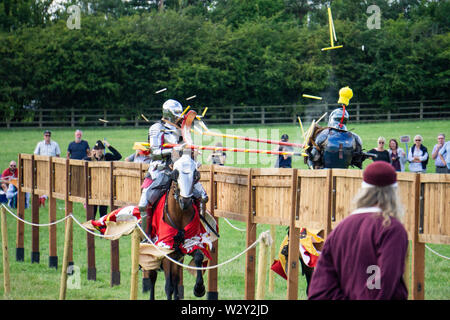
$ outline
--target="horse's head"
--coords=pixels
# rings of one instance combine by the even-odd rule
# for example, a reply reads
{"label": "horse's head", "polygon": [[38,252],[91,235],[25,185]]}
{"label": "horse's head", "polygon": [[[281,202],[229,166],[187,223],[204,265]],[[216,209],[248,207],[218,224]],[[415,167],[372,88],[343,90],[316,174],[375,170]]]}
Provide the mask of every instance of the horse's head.
{"label": "horse's head", "polygon": [[175,183],[175,195],[179,204],[181,209],[184,210],[188,209],[192,204],[192,200],[194,185],[199,181],[200,177],[200,173],[197,169],[197,163],[193,160],[189,154],[185,154],[181,157],[174,163],[172,175],[172,179]]}

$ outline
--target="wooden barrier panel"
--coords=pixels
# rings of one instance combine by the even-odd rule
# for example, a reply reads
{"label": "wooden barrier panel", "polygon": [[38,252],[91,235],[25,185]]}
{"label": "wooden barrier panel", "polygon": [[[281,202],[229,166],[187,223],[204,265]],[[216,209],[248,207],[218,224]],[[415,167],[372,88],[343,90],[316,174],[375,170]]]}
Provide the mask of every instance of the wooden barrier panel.
{"label": "wooden barrier panel", "polygon": [[68,191],[69,198],[68,200],[72,202],[76,202],[83,203],[85,202],[85,191],[86,183],[84,169],[84,162],[86,161],[80,160],[73,160],[69,160],[68,185],[69,190]]}
{"label": "wooden barrier panel", "polygon": [[66,187],[66,158],[52,158],[52,175],[53,182],[52,184],[53,188],[52,192],[54,198],[63,200],[65,199]]}
{"label": "wooden barrier panel", "polygon": [[361,186],[362,176],[362,171],[358,170],[336,169],[332,169],[332,190],[333,194],[332,199],[332,213],[331,211],[332,228],[334,229],[340,221],[342,221],[350,212],[351,204],[354,197],[357,193]]}
{"label": "wooden barrier panel", "polygon": [[292,169],[278,168],[269,168],[265,169],[252,169],[252,187],[254,196],[252,199],[255,210],[254,215],[254,223],[266,224],[281,225],[289,226],[290,222],[291,210]]}
{"label": "wooden barrier panel", "polygon": [[49,163],[52,157],[39,155],[34,155],[35,177],[34,194],[43,195],[49,195],[50,191],[49,179],[47,178],[50,176],[49,167]]}
{"label": "wooden barrier panel", "polygon": [[419,240],[422,242],[441,244],[450,244],[450,174],[420,174],[420,198],[423,199],[420,207],[419,226]]}
{"label": "wooden barrier panel", "polygon": [[114,162],[113,173],[114,185],[113,183],[114,191],[114,205],[119,207],[131,205],[136,205],[139,201],[141,193],[140,185],[143,178],[142,171],[140,163],[120,162]]}
{"label": "wooden barrier panel", "polygon": [[299,228],[306,228],[323,229],[328,233],[329,225],[329,200],[330,196],[329,187],[331,170],[298,170],[298,189],[296,215],[296,226]]}
{"label": "wooden barrier panel", "polygon": [[89,199],[89,205],[98,205],[109,206],[111,202],[111,183],[112,185],[110,167],[113,162],[98,161],[100,162],[88,162],[88,169],[89,170],[88,177]]}
{"label": "wooden barrier panel", "polygon": [[22,164],[21,172],[23,177],[22,182],[23,180],[22,192],[29,192],[29,193],[33,192],[34,185],[33,187],[33,183],[32,185],[34,173],[33,164],[33,155],[25,154],[21,154],[21,166]]}
{"label": "wooden barrier panel", "polygon": [[214,181],[216,184],[216,198],[217,208],[215,211],[215,217],[225,217],[240,221],[247,221],[247,213],[249,209],[248,182],[248,176],[251,169],[220,166],[215,166],[214,175]]}
{"label": "wooden barrier panel", "polygon": [[414,232],[414,224],[415,206],[414,199],[415,187],[414,183],[415,181],[416,173],[404,172],[399,172],[397,175],[398,191],[401,202],[404,212],[402,221],[408,233],[409,240],[412,240]]}

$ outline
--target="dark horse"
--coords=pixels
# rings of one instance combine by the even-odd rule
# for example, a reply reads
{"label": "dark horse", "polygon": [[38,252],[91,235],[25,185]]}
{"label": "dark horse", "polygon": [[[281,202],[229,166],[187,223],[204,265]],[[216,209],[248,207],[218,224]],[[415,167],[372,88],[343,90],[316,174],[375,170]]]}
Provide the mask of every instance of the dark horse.
{"label": "dark horse", "polygon": [[[174,248],[177,248],[184,243],[184,228],[194,219],[195,211],[193,205],[193,192],[194,184],[198,182],[200,178],[200,174],[197,170],[195,161],[187,154],[177,160],[174,164],[172,173],[170,187],[166,197],[166,201],[164,206],[163,221],[178,230],[178,234],[174,237]],[[180,299],[179,285],[182,267],[165,258],[162,262],[162,267],[164,271],[166,280],[165,287],[166,296],[168,300],[176,300]],[[195,297],[200,297],[204,296],[205,292],[202,270],[196,270],[196,282],[193,290]],[[156,269],[149,272],[150,284],[150,299],[154,301],[154,291],[157,274]],[[201,267],[204,257],[203,253],[197,249],[192,254],[196,267]],[[168,256],[182,263],[184,256],[178,248],[174,252]]]}

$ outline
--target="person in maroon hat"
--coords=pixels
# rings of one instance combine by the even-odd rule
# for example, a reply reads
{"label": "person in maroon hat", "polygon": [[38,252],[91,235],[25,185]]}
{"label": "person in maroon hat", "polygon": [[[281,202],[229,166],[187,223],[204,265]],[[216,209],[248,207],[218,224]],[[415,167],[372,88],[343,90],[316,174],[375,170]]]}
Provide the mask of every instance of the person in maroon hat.
{"label": "person in maroon hat", "polygon": [[408,292],[403,277],[408,244],[408,235],[400,220],[403,213],[397,191],[397,177],[395,169],[388,163],[383,161],[378,161],[370,164],[363,172],[363,182],[360,190],[353,200],[353,210],[350,215],[340,222],[336,228],[331,232],[325,242],[322,253],[312,277],[308,295],[309,300],[392,300],[396,299],[407,300]]}

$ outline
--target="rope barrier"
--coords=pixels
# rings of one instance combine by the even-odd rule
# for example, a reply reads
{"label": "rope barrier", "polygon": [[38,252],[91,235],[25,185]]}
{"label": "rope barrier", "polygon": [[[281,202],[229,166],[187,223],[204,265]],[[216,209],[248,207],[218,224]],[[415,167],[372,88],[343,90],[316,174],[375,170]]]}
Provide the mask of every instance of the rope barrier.
{"label": "rope barrier", "polygon": [[28,225],[34,226],[37,227],[46,227],[54,225],[66,220],[69,216],[69,215],[61,219],[50,223],[44,224],[38,224],[27,221],[19,217],[11,211],[8,207],[3,204],[2,205],[6,210],[8,212],[18,220]]}
{"label": "rope barrier", "polygon": [[223,219],[234,229],[238,231],[244,232],[247,230],[245,229],[239,228],[235,226],[226,218]]}
{"label": "rope barrier", "polygon": [[143,230],[138,221],[128,229],[122,232],[112,235],[104,235],[96,233],[93,231],[88,229],[84,226],[74,217],[72,213],[61,219],[52,223],[48,224],[34,224],[22,219],[9,210],[6,206],[2,204],[2,206],[6,208],[8,212],[12,215],[17,219],[27,224],[40,227],[43,226],[47,226],[59,223],[66,220],[70,217],[83,229],[87,232],[95,236],[105,238],[115,237],[129,232],[137,227],[142,233],[148,242],[151,244],[170,261],[180,266],[188,269],[197,270],[208,270],[218,268],[231,262],[235,260],[257,245],[259,242],[263,241],[265,245],[269,245],[272,241],[269,230],[262,232],[256,241],[240,253],[233,257],[219,264],[213,266],[201,267],[195,267],[183,264],[170,257],[165,253],[155,244],[153,242]]}
{"label": "rope barrier", "polygon": [[436,255],[447,260],[450,260],[450,257],[447,257],[439,253],[432,249],[427,245],[425,245],[426,248]]}
{"label": "rope barrier", "polygon": [[264,241],[266,243],[272,241],[269,230],[261,233],[257,240],[247,248],[243,251],[237,255],[219,264],[213,266],[201,267],[195,267],[183,264],[174,259],[170,257],[165,253],[155,244],[152,241],[145,233],[142,229],[140,225],[136,225],[144,235],[147,240],[151,244],[162,254],[169,260],[174,263],[182,267],[193,270],[206,270],[215,269],[227,264],[235,260],[257,245],[260,241]]}

